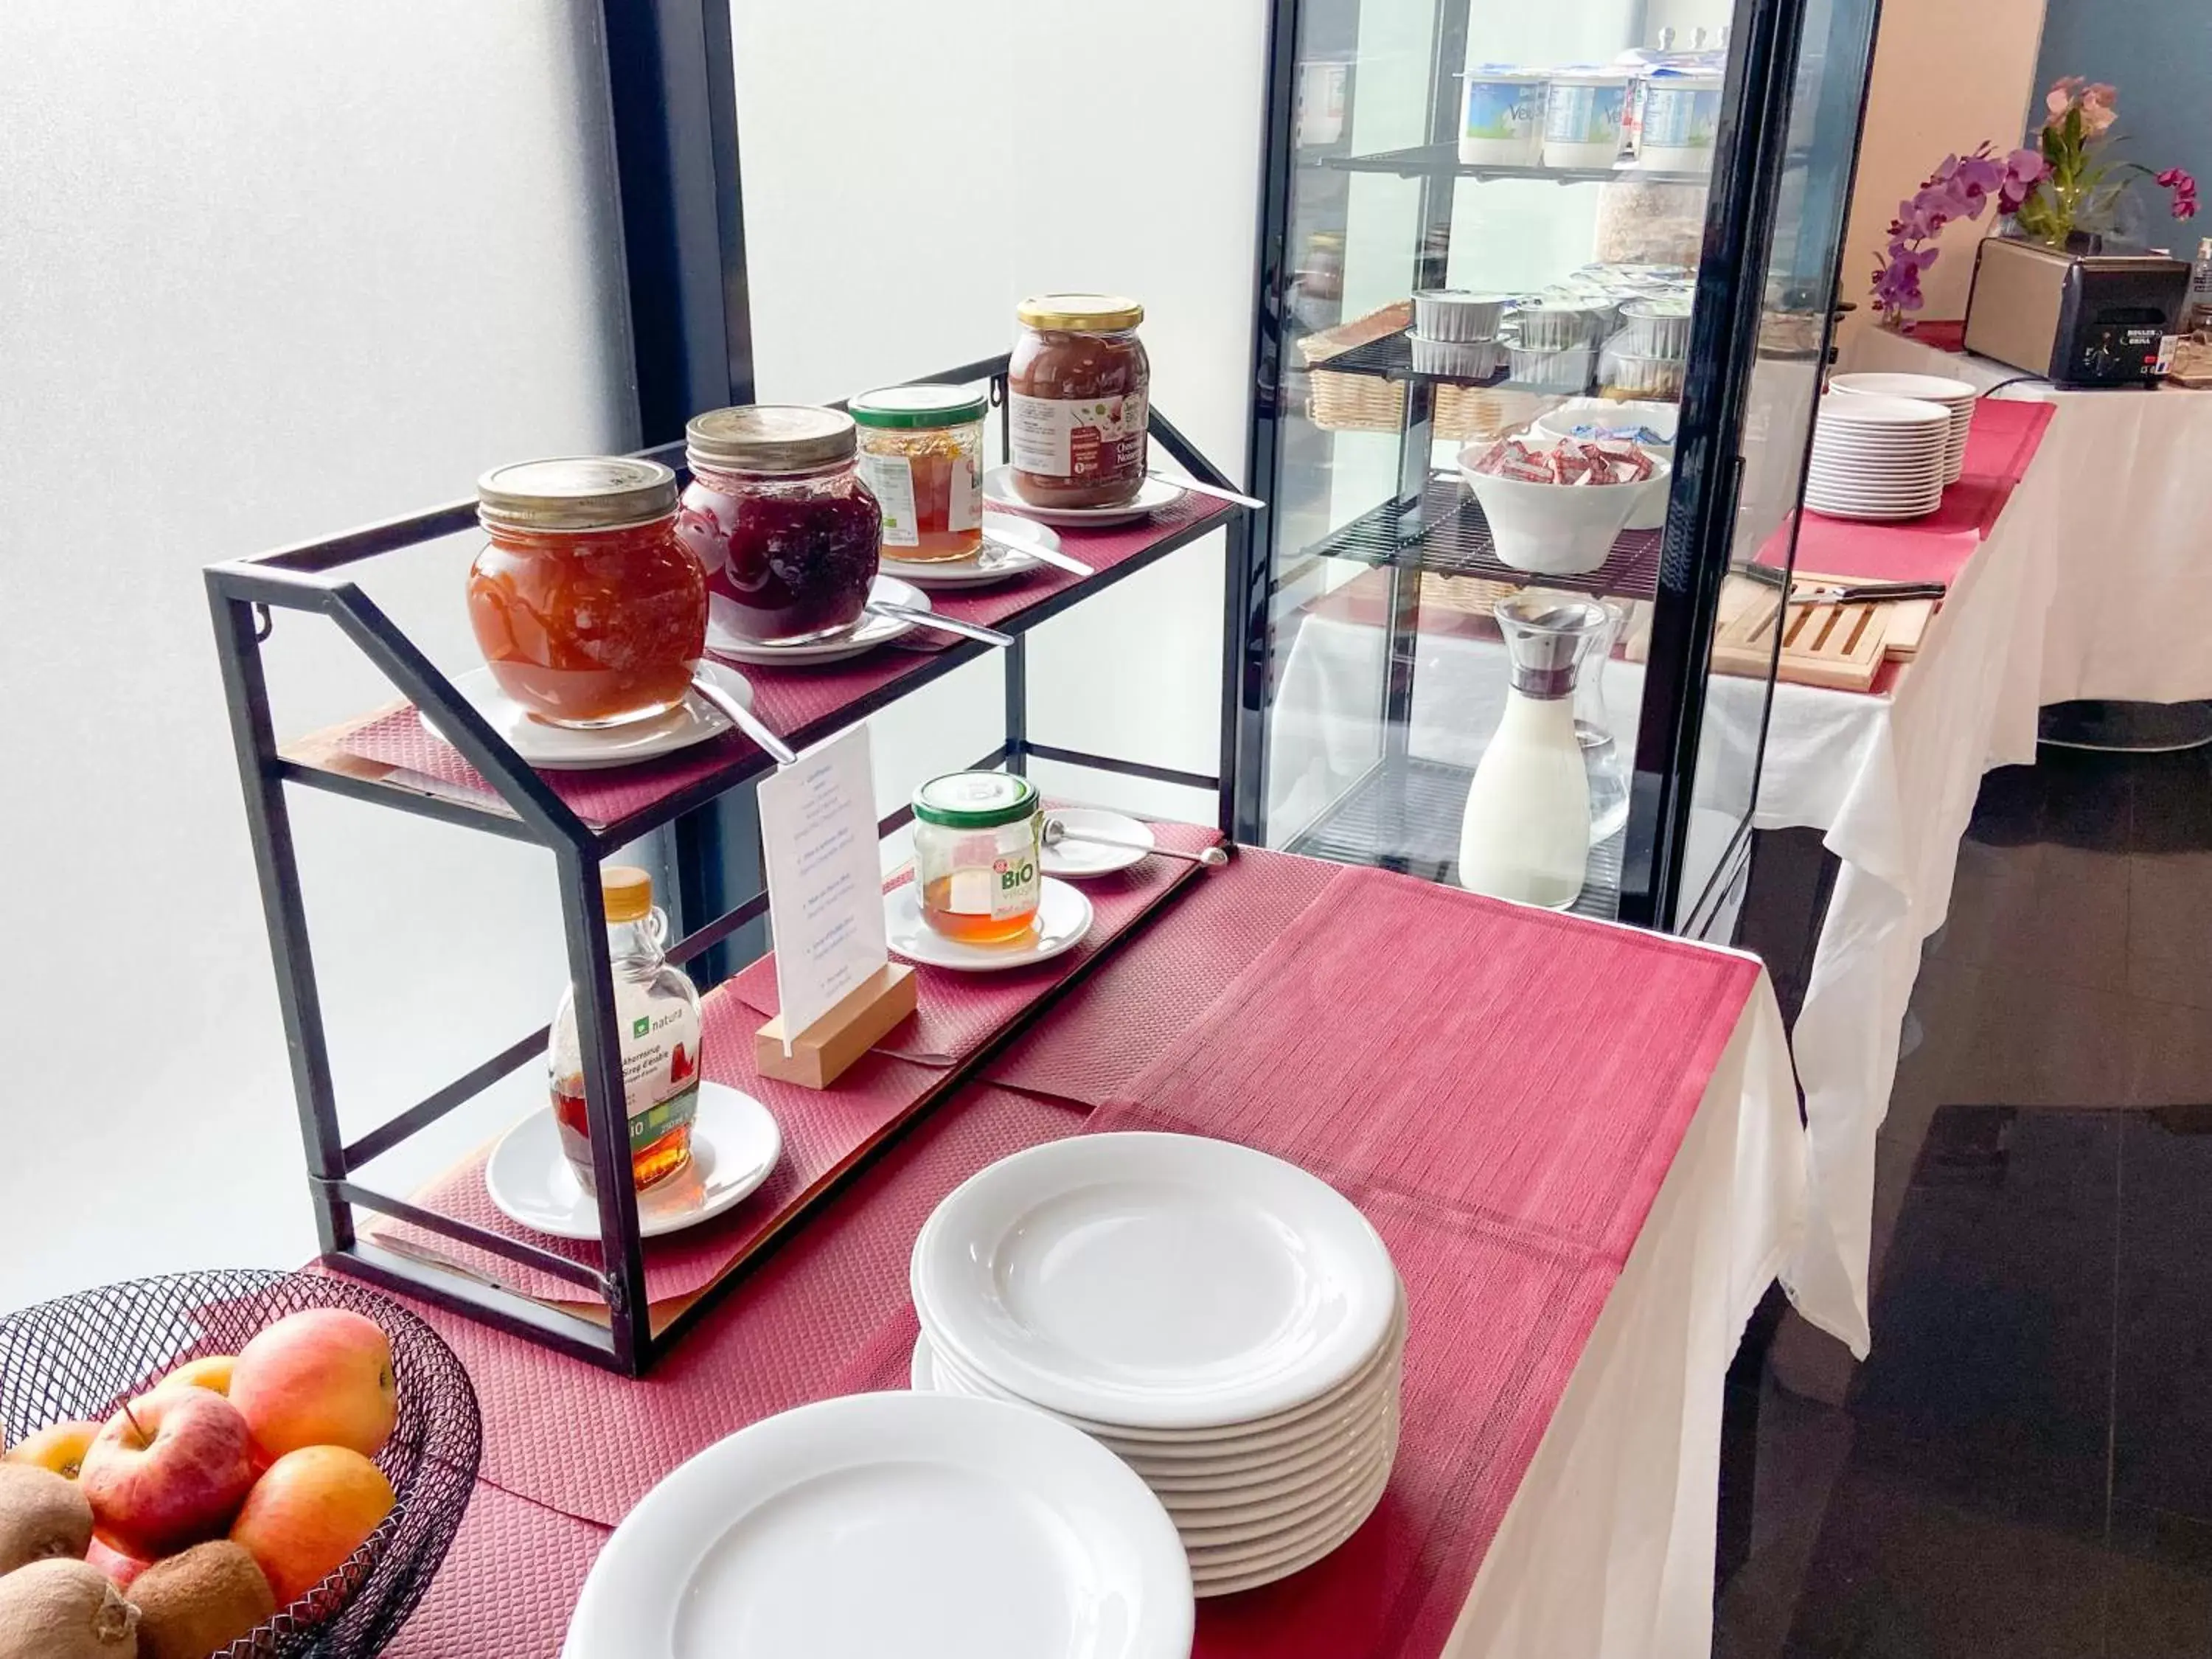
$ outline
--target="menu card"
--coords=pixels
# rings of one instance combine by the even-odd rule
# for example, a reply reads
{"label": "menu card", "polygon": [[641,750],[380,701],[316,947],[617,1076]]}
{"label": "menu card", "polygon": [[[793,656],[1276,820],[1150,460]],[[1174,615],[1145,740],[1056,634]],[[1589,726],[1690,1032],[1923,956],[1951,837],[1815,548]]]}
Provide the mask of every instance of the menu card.
{"label": "menu card", "polygon": [[784,1048],[888,961],[869,738],[863,725],[806,751],[758,784],[757,802],[764,853]]}

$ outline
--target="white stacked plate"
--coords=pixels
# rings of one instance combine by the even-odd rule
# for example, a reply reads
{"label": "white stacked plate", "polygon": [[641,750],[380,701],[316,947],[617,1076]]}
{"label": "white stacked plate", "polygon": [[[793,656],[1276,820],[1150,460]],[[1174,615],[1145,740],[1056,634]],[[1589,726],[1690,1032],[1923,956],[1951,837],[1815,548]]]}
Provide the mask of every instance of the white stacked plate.
{"label": "white stacked plate", "polygon": [[1832,376],[1828,390],[1846,395],[1910,399],[1942,405],[1948,412],[1950,423],[1947,447],[1945,483],[1954,483],[1960,477],[1966,441],[1978,394],[1975,387],[1963,380],[1905,373],[1856,373]]}
{"label": "white stacked plate", "polygon": [[1232,1143],[1164,1133],[1080,1135],[1024,1152],[981,1171],[945,1198],[919,1234],[909,1278],[922,1332],[912,1371],[915,1389],[1025,1404],[1085,1432],[1118,1455],[1157,1494],[1180,1533],[1199,1596],[1224,1595],[1271,1583],[1317,1562],[1349,1538],[1381,1500],[1396,1450],[1406,1316],[1401,1289],[1382,1242],[1358,1211],[1332,1188],[1294,1165]]}
{"label": "white stacked plate", "polygon": [[1933,511],[1940,505],[1945,480],[1950,415],[1942,404],[1859,394],[1831,394],[1820,399],[1806,483],[1805,505],[1831,517],[1875,520],[1911,519]]}

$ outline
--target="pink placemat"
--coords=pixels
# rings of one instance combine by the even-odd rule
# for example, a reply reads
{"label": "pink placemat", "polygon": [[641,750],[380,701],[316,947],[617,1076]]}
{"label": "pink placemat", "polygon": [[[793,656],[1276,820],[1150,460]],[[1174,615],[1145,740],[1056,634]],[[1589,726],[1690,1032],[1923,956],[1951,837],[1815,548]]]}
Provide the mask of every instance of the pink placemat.
{"label": "pink placemat", "polygon": [[[1976,406],[1960,480],[1946,489],[1939,510],[1922,519],[1893,525],[1831,519],[1808,510],[1802,514],[1794,568],[1799,570],[1879,581],[1936,580],[1949,583],[1990,532],[2036,453],[2056,407],[2048,404],[1984,400]],[[1761,548],[1759,562],[1778,567],[1788,550],[1786,524]]]}
{"label": "pink placemat", "polygon": [[387,1659],[556,1659],[585,1577],[605,1539],[608,1528],[555,1512],[480,1481],[446,1558],[426,1595],[396,1639],[383,1650]]}
{"label": "pink placemat", "polygon": [[476,1385],[484,1422],[481,1479],[562,1513],[611,1527],[678,1464],[716,1440],[764,1416],[840,1392],[837,1382],[908,1303],[908,1257],[920,1225],[946,1193],[975,1170],[1018,1150],[1079,1131],[1083,1115],[1066,1105],[981,1086],[945,1102],[764,1261],[641,1380],[628,1380],[428,1304],[409,1304],[452,1345]]}
{"label": "pink placemat", "polygon": [[1397,1194],[1528,1240],[1624,1261],[1759,971],[1756,961],[1650,933],[1518,907],[1384,872],[1352,868],[1327,888],[1161,1059],[1094,1116],[1092,1127],[1164,1127],[1228,1139],[1295,1160],[1350,1193]]}
{"label": "pink placemat", "polygon": [[1289,1581],[1202,1608],[1195,1653],[1207,1659],[1427,1659],[1441,1651],[1735,1025],[1759,971],[1752,961],[1643,933],[1520,908],[1383,872],[1354,869],[1328,886],[1164,1057],[1089,1120],[1088,1132],[1150,1128],[1218,1136],[1275,1152],[1329,1179],[1376,1224],[1407,1287],[1409,1328],[1401,1449],[1381,1508],[1343,1549]]}
{"label": "pink placemat", "polygon": [[1208,873],[1178,896],[1173,914],[1147,934],[1139,947],[1121,952],[1064,998],[1047,1020],[988,1064],[984,1075],[995,1083],[1094,1106],[1105,1102],[1179,1039],[1238,974],[1254,961],[1330,883],[1349,873],[1343,866],[1291,854],[1247,848],[1239,849],[1229,866]]}
{"label": "pink placemat", "polygon": [[[1074,883],[1091,901],[1096,920],[1082,943],[1060,956],[1027,968],[988,974],[966,974],[918,964],[918,1011],[875,1046],[880,1052],[932,1066],[956,1066],[1121,937],[1176,889],[1194,878],[1194,866],[1179,860],[1151,858],[1127,871]],[[733,975],[730,988],[761,1019],[773,1018],[780,1008],[772,952]],[[1165,822],[1151,826],[1160,846],[1191,853],[1218,843],[1222,836],[1212,828]],[[912,880],[909,870],[886,885],[889,891]]]}
{"label": "pink placemat", "polygon": [[[921,671],[931,653],[885,647],[859,658],[813,669],[739,666],[754,690],[756,708],[772,727],[801,744],[813,740],[861,698]],[[602,771],[542,771],[539,775],[568,807],[595,829],[616,823],[760,751],[733,733],[659,761]],[[406,773],[443,793],[497,801],[496,792],[456,750],[427,732],[412,708],[379,716],[334,739],[347,754]],[[1065,549],[1103,573],[1138,556],[1175,533],[1231,511],[1225,503],[1188,494],[1147,520],[1097,531],[1060,530]],[[1012,583],[974,592],[939,589],[931,603],[947,614],[989,625],[1005,621],[1086,580],[1046,566]],[[908,639],[952,641],[918,631]]]}
{"label": "pink placemat", "polygon": [[[725,986],[702,1000],[704,1075],[760,1099],[777,1121],[784,1141],[781,1163],[762,1187],[723,1217],[645,1243],[648,1297],[656,1304],[691,1296],[717,1279],[811,1193],[912,1111],[944,1081],[942,1073],[878,1054],[867,1056],[825,1091],[759,1077],[752,1066],[753,1036],[759,1021]],[[378,1218],[365,1229],[376,1241],[543,1300],[586,1303],[590,1291],[538,1269],[399,1222]],[[413,1195],[418,1206],[540,1247],[598,1269],[604,1254],[597,1242],[556,1239],[512,1221],[492,1203],[483,1180],[488,1148],[478,1151]]]}

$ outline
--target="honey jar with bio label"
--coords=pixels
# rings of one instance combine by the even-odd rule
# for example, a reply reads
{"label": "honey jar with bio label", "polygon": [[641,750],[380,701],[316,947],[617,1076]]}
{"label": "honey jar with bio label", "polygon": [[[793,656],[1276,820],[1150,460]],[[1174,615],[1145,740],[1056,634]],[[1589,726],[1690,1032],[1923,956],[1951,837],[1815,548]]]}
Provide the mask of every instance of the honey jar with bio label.
{"label": "honey jar with bio label", "polygon": [[913,796],[915,876],[924,921],[939,936],[968,944],[1001,944],[1019,939],[1033,927],[1042,893],[1041,846],[1042,816],[1038,792],[1026,778],[997,772],[963,772],[937,777],[922,785]]}

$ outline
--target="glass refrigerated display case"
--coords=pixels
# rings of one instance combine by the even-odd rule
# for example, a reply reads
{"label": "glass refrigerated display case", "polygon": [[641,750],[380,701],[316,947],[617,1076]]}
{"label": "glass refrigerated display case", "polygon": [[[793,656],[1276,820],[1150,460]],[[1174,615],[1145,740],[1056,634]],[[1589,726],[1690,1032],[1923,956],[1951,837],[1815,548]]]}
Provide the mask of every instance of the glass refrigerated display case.
{"label": "glass refrigerated display case", "polygon": [[[1837,295],[1838,253],[1863,116],[1875,0],[1589,0],[1548,9],[1487,0],[1277,0],[1261,205],[1251,478],[1267,501],[1242,597],[1237,805],[1242,838],[1645,925],[1705,934],[1724,931],[1746,861],[1778,652],[1780,603],[1739,616],[1753,567],[1786,574]],[[1583,834],[1579,884],[1556,879],[1568,834]]]}

